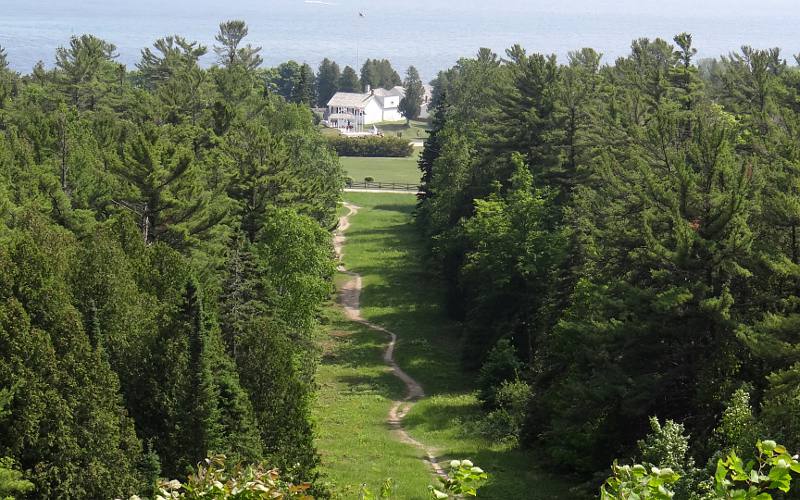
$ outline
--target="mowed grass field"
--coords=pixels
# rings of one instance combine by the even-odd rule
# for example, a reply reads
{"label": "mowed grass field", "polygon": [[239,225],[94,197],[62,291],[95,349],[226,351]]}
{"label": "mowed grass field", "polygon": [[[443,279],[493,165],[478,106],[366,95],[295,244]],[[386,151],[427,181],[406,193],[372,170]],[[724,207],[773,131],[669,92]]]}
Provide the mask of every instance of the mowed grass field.
{"label": "mowed grass field", "polygon": [[344,157],[340,158],[346,176],[357,182],[363,182],[366,177],[371,177],[377,182],[390,182],[414,184],[419,183],[421,175],[417,163],[419,158],[420,148],[415,148],[414,152],[410,157],[398,158],[379,157],[375,158],[361,157]]}
{"label": "mowed grass field", "polygon": [[[480,491],[479,498],[504,499],[538,499],[569,498],[568,484],[536,470],[535,454],[513,450],[465,431],[465,424],[481,415],[473,388],[474,374],[463,374],[458,362],[458,325],[448,320],[442,308],[444,291],[427,267],[423,244],[411,218],[416,199],[413,195],[346,193],[346,200],[363,208],[352,220],[345,249],[345,265],[363,276],[362,311],[365,317],[394,331],[399,337],[396,354],[398,363],[423,385],[428,397],[417,404],[405,419],[405,426],[413,437],[434,447],[442,460],[469,458],[489,472],[492,480]],[[426,486],[433,483],[430,471],[423,463],[417,450],[397,442],[385,423],[391,399],[402,397],[402,385],[386,371],[380,357],[388,339],[345,321],[337,307],[329,309],[330,330],[323,340],[324,357],[319,372],[320,392],[315,412],[324,472],[345,498],[351,498],[360,483],[369,483],[374,492],[385,478],[392,477],[398,484],[398,499],[427,498]]]}
{"label": "mowed grass field", "polygon": [[375,125],[387,136],[397,137],[398,131],[401,135],[401,137],[410,140],[424,140],[429,136],[428,132],[429,122],[422,120],[411,120],[409,124],[404,121],[395,123],[391,122],[387,122]]}

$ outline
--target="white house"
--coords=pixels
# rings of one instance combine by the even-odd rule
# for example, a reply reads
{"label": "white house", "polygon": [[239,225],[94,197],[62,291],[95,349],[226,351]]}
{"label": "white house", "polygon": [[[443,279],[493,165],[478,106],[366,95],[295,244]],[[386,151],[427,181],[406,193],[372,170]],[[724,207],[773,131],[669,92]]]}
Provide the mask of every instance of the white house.
{"label": "white house", "polygon": [[369,90],[364,94],[356,93],[337,92],[330,100],[327,105],[327,110],[324,117],[330,127],[336,128],[350,132],[363,133],[366,125],[371,125],[383,122],[400,121],[404,119],[399,110],[400,100],[405,96],[405,90],[400,85],[390,89],[383,89]]}

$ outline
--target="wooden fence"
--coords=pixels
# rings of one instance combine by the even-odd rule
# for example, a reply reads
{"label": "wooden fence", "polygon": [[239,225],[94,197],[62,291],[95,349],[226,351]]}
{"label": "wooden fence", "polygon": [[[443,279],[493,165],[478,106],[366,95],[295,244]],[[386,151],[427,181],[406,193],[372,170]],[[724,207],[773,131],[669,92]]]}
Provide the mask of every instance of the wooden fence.
{"label": "wooden fence", "polygon": [[420,188],[419,184],[388,182],[377,182],[373,181],[369,182],[364,181],[358,182],[353,181],[346,184],[346,188],[353,189],[380,190],[410,192],[408,191],[418,192]]}

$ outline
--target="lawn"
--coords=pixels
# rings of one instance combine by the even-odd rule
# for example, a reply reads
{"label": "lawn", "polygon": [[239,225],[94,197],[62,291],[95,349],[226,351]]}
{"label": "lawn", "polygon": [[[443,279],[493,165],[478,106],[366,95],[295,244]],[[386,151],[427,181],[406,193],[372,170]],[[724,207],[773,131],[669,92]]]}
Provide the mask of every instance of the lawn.
{"label": "lawn", "polygon": [[418,168],[419,149],[415,149],[414,153],[409,157],[401,158],[341,157],[341,162],[347,176],[358,182],[362,182],[365,177],[371,177],[377,182],[391,182],[415,184],[419,183],[421,174]]}
{"label": "lawn", "polygon": [[[405,419],[406,427],[413,437],[435,447],[441,459],[470,458],[489,472],[493,478],[480,492],[480,497],[499,499],[524,498],[533,500],[570,497],[567,491],[568,484],[538,471],[534,454],[510,449],[464,431],[464,423],[475,419],[480,413],[473,387],[474,374],[463,374],[458,363],[458,325],[448,320],[442,310],[443,290],[428,270],[420,236],[411,221],[416,199],[411,195],[347,193],[345,199],[364,208],[353,218],[345,251],[345,265],[363,276],[362,312],[367,319],[392,329],[399,337],[396,354],[399,364],[423,385],[428,397],[417,404]],[[419,454],[415,449],[396,443],[386,427],[386,415],[391,399],[400,396],[401,386],[385,372],[380,355],[387,339],[343,321],[336,309],[331,312],[331,329],[324,346],[326,355],[320,368],[320,394],[316,412],[319,432],[318,446],[323,456],[324,470],[341,488],[364,482],[377,486],[386,476],[396,479],[401,489],[397,498],[425,498],[425,485],[432,481],[430,473],[417,457],[418,468],[413,461]]]}
{"label": "lawn", "polygon": [[398,132],[401,134],[401,137],[409,140],[423,140],[428,137],[428,133],[427,129],[429,125],[428,121],[417,120],[412,120],[408,125],[405,121],[399,122],[387,122],[376,124],[377,128],[381,130],[385,135],[389,136],[396,137]]}

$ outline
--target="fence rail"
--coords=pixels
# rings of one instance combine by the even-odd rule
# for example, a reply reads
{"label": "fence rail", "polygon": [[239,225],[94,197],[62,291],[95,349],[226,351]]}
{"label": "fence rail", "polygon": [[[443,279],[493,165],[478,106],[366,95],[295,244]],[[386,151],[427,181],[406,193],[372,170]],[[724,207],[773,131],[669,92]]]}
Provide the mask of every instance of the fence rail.
{"label": "fence rail", "polygon": [[348,182],[346,185],[347,188],[356,189],[383,190],[390,191],[410,191],[417,192],[420,188],[419,184],[388,182],[369,182],[363,181],[361,182]]}

